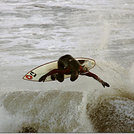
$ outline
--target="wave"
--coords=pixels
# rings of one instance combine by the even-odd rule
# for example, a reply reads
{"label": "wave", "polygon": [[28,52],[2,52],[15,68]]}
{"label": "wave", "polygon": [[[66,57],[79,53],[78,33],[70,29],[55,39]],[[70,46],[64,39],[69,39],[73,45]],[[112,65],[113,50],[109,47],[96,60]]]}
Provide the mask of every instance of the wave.
{"label": "wave", "polygon": [[119,92],[118,94],[101,95],[97,98],[95,93],[93,98],[92,95],[87,92],[73,91],[66,91],[52,90],[50,91],[16,91],[8,93],[1,95],[0,100],[1,104],[0,111],[1,114],[0,132],[134,132],[134,97],[128,94]]}

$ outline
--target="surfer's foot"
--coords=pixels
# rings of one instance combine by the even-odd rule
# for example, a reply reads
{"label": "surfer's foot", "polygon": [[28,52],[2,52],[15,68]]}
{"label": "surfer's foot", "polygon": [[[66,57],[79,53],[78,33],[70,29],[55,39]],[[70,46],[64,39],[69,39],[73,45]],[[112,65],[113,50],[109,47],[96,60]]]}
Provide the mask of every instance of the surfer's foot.
{"label": "surfer's foot", "polygon": [[107,87],[109,87],[111,86],[107,83],[103,81],[102,84],[105,89],[105,85]]}
{"label": "surfer's foot", "polygon": [[45,75],[43,76],[39,79],[39,82],[43,81],[44,82],[45,81],[47,76]]}

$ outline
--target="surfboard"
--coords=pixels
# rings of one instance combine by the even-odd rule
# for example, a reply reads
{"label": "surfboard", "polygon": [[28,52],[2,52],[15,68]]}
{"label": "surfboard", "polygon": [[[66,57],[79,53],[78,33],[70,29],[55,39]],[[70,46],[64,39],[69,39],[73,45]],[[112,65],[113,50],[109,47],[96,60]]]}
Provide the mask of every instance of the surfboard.
{"label": "surfboard", "polygon": [[[58,63],[57,65],[58,60],[50,62],[49,62],[42,65],[38,66],[30,71],[25,75],[24,75],[23,79],[25,80],[39,82],[39,80],[41,77],[54,69],[57,69],[58,67]],[[95,60],[89,58],[85,58],[79,57],[81,58],[76,58],[74,59],[78,60],[81,65],[87,67],[88,70],[92,69],[95,65],[96,65]],[[48,76],[45,81],[45,82],[49,81],[53,81],[51,77],[52,76]],[[69,75],[64,75],[64,78],[68,78],[71,76]]]}

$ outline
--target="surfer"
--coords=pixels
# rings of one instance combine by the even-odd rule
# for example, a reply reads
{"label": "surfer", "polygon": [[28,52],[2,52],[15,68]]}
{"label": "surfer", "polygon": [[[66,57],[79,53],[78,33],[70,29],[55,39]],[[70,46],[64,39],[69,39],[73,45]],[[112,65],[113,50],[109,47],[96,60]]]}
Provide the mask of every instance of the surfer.
{"label": "surfer", "polygon": [[71,75],[70,79],[71,81],[75,81],[78,77],[80,75],[85,75],[91,77],[92,77],[103,85],[103,87],[109,87],[110,85],[104,81],[95,74],[90,72],[86,67],[80,65],[79,61],[75,60],[71,55],[65,55],[61,57],[60,57],[58,61],[58,69],[55,69],[49,72],[43,76],[39,79],[39,82],[43,81],[44,82],[46,78],[46,77],[51,75],[51,79],[53,80],[57,79],[59,82],[63,82],[64,80],[64,74],[67,74],[65,75],[69,74]]}

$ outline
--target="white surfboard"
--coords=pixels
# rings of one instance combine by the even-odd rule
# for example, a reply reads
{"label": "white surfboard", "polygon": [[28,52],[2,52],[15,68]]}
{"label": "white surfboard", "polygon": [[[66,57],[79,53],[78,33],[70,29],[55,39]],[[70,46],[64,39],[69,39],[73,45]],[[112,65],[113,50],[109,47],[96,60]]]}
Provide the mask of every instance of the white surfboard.
{"label": "white surfboard", "polygon": [[[47,63],[39,66],[33,69],[26,74],[23,78],[25,80],[34,81],[39,82],[39,80],[41,77],[54,69],[57,69],[58,65],[57,67],[57,61],[54,61]],[[96,64],[94,60],[89,58],[74,58],[79,61],[81,65],[87,67],[88,69],[89,70],[93,68]],[[45,81],[45,82],[48,81],[53,81],[51,78],[51,76],[48,76]],[[64,75],[64,78],[68,78],[71,76],[69,75]]]}

